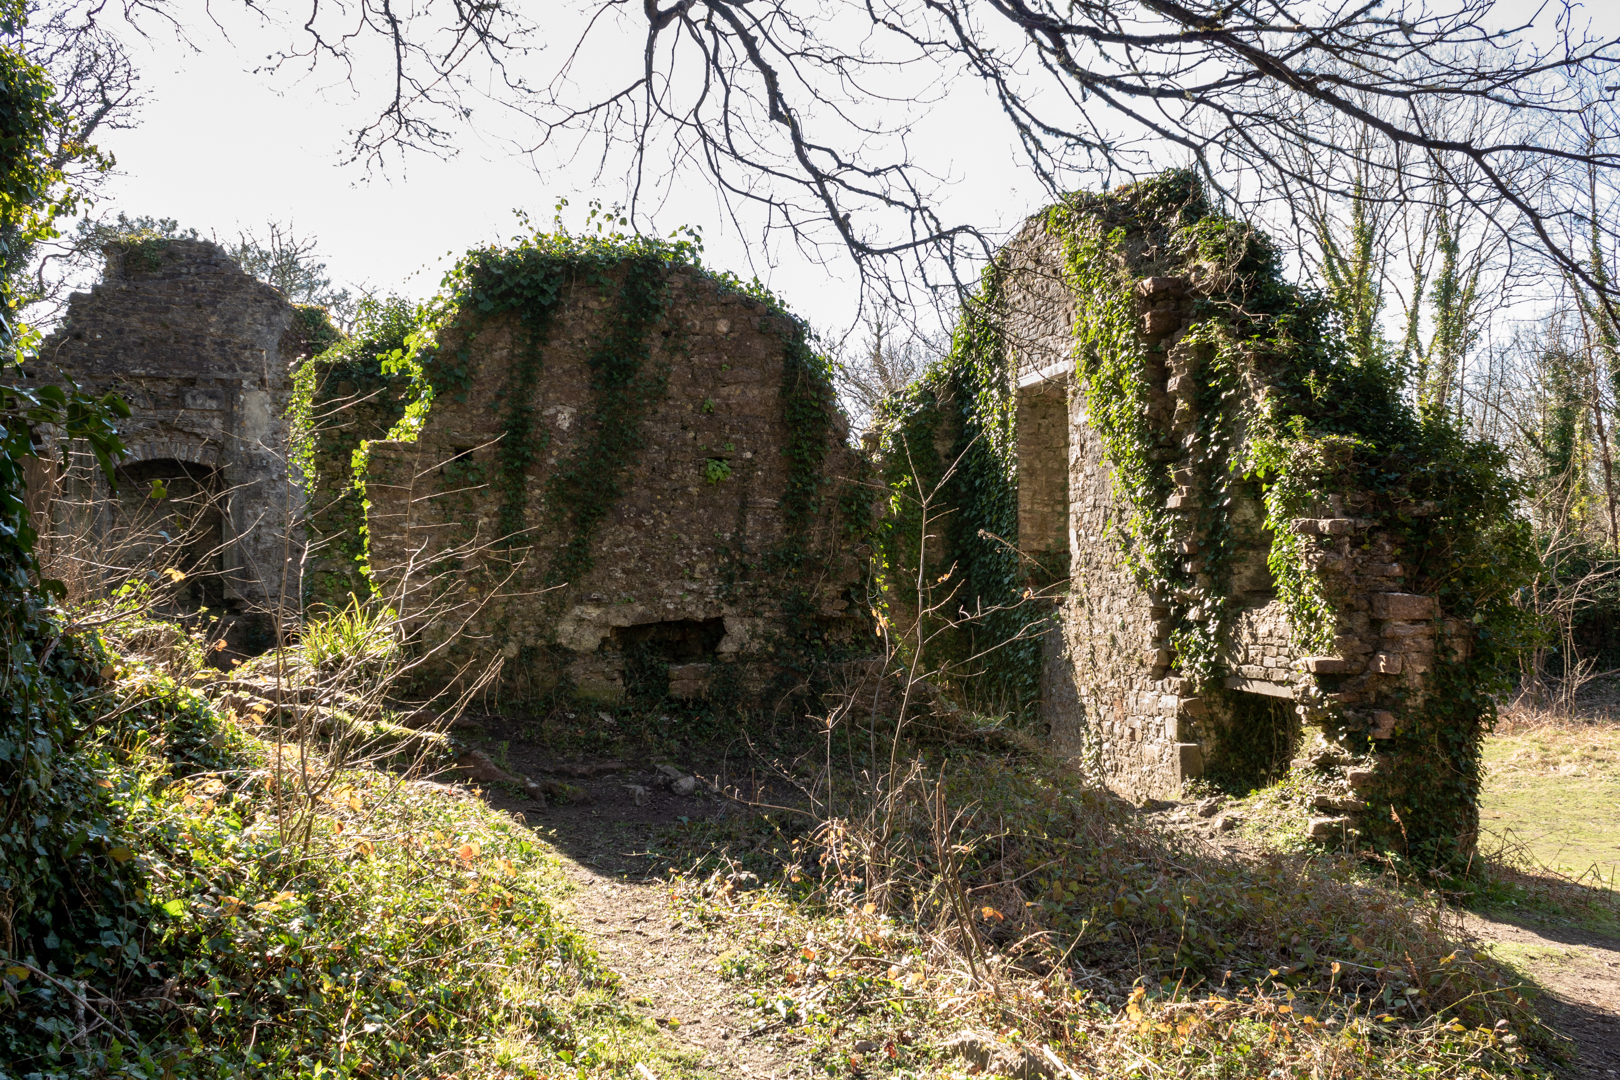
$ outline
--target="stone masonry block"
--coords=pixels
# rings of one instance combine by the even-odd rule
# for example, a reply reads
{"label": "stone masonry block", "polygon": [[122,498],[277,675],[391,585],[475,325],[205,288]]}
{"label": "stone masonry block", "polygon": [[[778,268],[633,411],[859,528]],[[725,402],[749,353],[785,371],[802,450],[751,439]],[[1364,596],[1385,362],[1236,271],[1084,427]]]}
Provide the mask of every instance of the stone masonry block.
{"label": "stone masonry block", "polygon": [[1185,291],[1186,285],[1184,279],[1176,277],[1154,276],[1141,279],[1136,286],[1139,294],[1146,297],[1179,296]]}
{"label": "stone masonry block", "polygon": [[1182,320],[1180,314],[1173,310],[1158,309],[1147,312],[1143,317],[1143,332],[1150,337],[1161,337],[1170,333],[1180,326]]}
{"label": "stone masonry block", "polygon": [[1371,597],[1373,618],[1388,620],[1423,620],[1433,618],[1436,612],[1436,602],[1434,597],[1408,593],[1374,593]]}

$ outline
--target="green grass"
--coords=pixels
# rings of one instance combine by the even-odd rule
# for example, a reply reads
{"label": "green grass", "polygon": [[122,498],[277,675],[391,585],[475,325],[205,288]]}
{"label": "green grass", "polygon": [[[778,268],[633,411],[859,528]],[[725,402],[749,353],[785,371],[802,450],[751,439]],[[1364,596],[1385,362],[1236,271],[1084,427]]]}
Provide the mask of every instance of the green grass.
{"label": "green grass", "polygon": [[[125,950],[140,959],[115,979],[95,981],[88,1037],[77,1037],[62,1016],[62,989],[98,975],[64,945],[57,955],[0,970],[9,1021],[35,1017],[61,1030],[0,1072],[22,1076],[361,1078],[454,1077],[630,1077],[643,1062],[661,1077],[694,1076],[690,1055],[676,1049],[617,997],[617,978],[600,967],[581,936],[552,913],[568,890],[555,853],[514,818],[439,785],[411,783],[372,768],[345,769],[212,712],[198,694],[145,664],[126,664],[118,682],[123,719],[102,728],[82,750],[97,766],[109,813],[94,841],[128,878],[149,918],[131,934]],[[178,746],[207,748],[207,768],[175,755]]]}
{"label": "green grass", "polygon": [[384,664],[398,654],[400,633],[394,611],[372,604],[363,604],[351,594],[349,606],[331,610],[307,623],[299,634],[299,649],[310,664],[318,669],[332,665]]}
{"label": "green grass", "polygon": [[1559,873],[1614,887],[1620,880],[1620,721],[1597,721],[1511,726],[1487,739],[1484,750],[1485,780],[1481,801],[1482,847],[1519,847],[1538,864]]}

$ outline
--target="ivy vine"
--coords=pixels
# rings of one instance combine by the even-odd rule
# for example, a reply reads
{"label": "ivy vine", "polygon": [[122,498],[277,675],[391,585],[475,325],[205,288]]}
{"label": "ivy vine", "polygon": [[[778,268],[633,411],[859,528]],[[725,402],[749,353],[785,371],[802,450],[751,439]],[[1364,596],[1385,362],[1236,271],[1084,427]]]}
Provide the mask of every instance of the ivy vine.
{"label": "ivy vine", "polygon": [[368,596],[372,590],[366,524],[365,467],[368,442],[395,437],[422,391],[412,373],[396,363],[417,323],[417,306],[400,298],[366,299],[360,306],[353,335],[342,337],[319,308],[300,308],[298,318],[308,358],[295,368],[290,411],[293,461],[304,482],[309,531],[316,547],[312,568],[305,578],[306,601],[342,608],[352,596]]}
{"label": "ivy vine", "polygon": [[[1418,413],[1405,398],[1403,374],[1364,350],[1352,351],[1330,298],[1286,282],[1275,245],[1247,225],[1213,212],[1195,176],[1175,171],[1104,196],[1075,195],[1048,212],[1047,226],[1064,238],[1067,282],[1076,299],[1076,372],[1118,488],[1130,507],[1122,558],[1145,590],[1171,599],[1176,625],[1171,638],[1179,669],[1209,687],[1224,673],[1236,600],[1229,575],[1241,543],[1227,513],[1240,484],[1260,485],[1273,579],[1302,649],[1319,652],[1332,646],[1335,601],[1305,556],[1307,540],[1291,530],[1293,519],[1319,514],[1329,495],[1354,500],[1356,514],[1393,537],[1409,590],[1438,597],[1444,614],[1468,628],[1468,646],[1438,657],[1425,694],[1406,711],[1405,726],[1380,749],[1400,762],[1364,817],[1369,838],[1424,863],[1445,862],[1468,850],[1477,820],[1478,752],[1495,714],[1495,696],[1511,683],[1515,651],[1534,633],[1527,614],[1513,602],[1535,560],[1502,452],[1442,416]],[[1128,244],[1197,279],[1190,329],[1181,344],[1198,352],[1194,399],[1198,431],[1185,458],[1154,422],[1145,348],[1137,336],[1136,271],[1125,254]],[[1186,524],[1165,508],[1176,470],[1197,489],[1195,517]],[[1179,564],[1177,541],[1190,532],[1200,537],[1203,564],[1195,574]],[[1374,749],[1363,733],[1349,740],[1365,753]]]}
{"label": "ivy vine", "polygon": [[[1002,317],[1003,268],[992,263],[952,337],[951,350],[910,387],[885,402],[879,419],[880,453],[891,497],[881,537],[881,570],[889,605],[914,606],[919,569],[915,561],[923,546],[921,500],[938,490],[935,516],[944,523],[942,540],[926,573],[942,572],[928,589],[930,602],[949,594],[951,610],[941,616],[956,625],[941,635],[930,667],[941,667],[959,691],[985,710],[1021,713],[1032,707],[1039,693],[1040,648],[1030,629],[1041,617],[1033,606],[1020,603],[1027,583],[1016,546],[1018,534],[1016,395],[1006,367]],[[937,627],[925,625],[921,634],[934,638]]]}
{"label": "ivy vine", "polygon": [[[733,600],[745,589],[761,590],[782,616],[779,635],[765,648],[795,686],[829,653],[813,590],[820,568],[810,551],[809,537],[824,509],[826,453],[837,440],[830,363],[814,350],[807,326],[760,284],[703,268],[697,235],[668,240],[606,231],[573,234],[560,230],[471,251],[446,275],[441,292],[418,311],[398,348],[376,356],[380,375],[392,378],[403,406],[389,437],[414,439],[437,399],[465,400],[477,377],[475,341],[502,315],[516,316],[513,358],[499,393],[500,436],[492,469],[461,460],[443,466],[441,483],[452,489],[486,481],[499,495],[499,529],[506,544],[521,548],[535,525],[530,511],[531,477],[549,448],[549,436],[535,414],[537,393],[558,315],[570,297],[593,292],[608,314],[586,361],[591,394],[577,421],[583,435],[545,480],[545,511],[564,536],[543,574],[548,586],[578,581],[590,571],[599,527],[614,507],[645,438],[644,421],[668,390],[667,362],[652,363],[654,333],[662,334],[665,357],[685,351],[686,329],[669,323],[670,277],[678,268],[700,270],[724,292],[740,293],[761,306],[759,327],[782,332],[783,377],[779,396],[787,433],[783,452],[789,467],[780,505],[785,527],[781,540],[767,552],[749,552],[736,542],[721,551],[722,572]],[[838,509],[844,539],[859,544],[870,516],[855,477]],[[714,458],[705,464],[705,479],[719,484],[730,476],[731,462]],[[367,442],[353,456],[362,498]],[[558,589],[546,602],[564,604],[566,592]]]}

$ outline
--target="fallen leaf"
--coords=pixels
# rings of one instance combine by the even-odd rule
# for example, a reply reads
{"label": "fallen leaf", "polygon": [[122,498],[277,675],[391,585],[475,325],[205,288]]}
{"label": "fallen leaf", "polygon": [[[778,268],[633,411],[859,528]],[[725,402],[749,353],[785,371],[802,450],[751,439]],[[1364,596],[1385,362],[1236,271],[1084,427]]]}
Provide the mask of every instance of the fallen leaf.
{"label": "fallen leaf", "polygon": [[7,976],[22,982],[28,977],[30,973],[29,969],[18,966],[9,966],[5,970]]}
{"label": "fallen leaf", "polygon": [[122,845],[111,848],[108,852],[109,857],[119,863],[126,863],[133,858],[133,854],[129,847]]}

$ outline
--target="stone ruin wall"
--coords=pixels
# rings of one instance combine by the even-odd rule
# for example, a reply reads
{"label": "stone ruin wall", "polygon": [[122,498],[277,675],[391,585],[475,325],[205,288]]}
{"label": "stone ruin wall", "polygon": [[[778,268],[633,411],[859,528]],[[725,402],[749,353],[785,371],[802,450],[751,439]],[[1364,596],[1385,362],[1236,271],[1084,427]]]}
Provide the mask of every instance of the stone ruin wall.
{"label": "stone ruin wall", "polygon": [[[691,269],[671,271],[667,317],[652,336],[648,366],[667,371],[667,388],[642,422],[643,445],[593,542],[589,572],[559,587],[547,574],[568,536],[547,502],[549,480],[581,443],[592,392],[587,358],[603,334],[609,303],[594,289],[572,289],[549,340],[534,400],[542,453],[522,482],[526,535],[522,544],[499,546],[502,398],[524,335],[513,316],[451,324],[440,345],[464,353],[471,380],[465,393],[440,394],[416,443],[371,443],[367,479],[372,567],[380,587],[410,614],[430,602],[453,608],[440,675],[462,664],[499,660],[505,684],[535,694],[564,683],[587,697],[618,701],[647,655],[670,697],[702,698],[721,684],[757,694],[778,671],[769,654],[790,621],[766,561],[787,531],[780,501],[788,481],[783,400],[784,344],[800,331],[789,321]],[[1118,493],[1072,377],[1074,303],[1061,278],[1062,244],[1037,217],[1004,252],[1007,377],[1017,382],[1020,545],[1046,579],[1071,581],[1045,643],[1041,706],[1054,744],[1132,799],[1175,796],[1256,724],[1320,727],[1330,748],[1314,763],[1338,769],[1342,791],[1320,807],[1341,825],[1360,807],[1356,791],[1399,766],[1378,753],[1354,758],[1331,747],[1347,731],[1387,738],[1403,709],[1420,703],[1437,648],[1466,648],[1464,628],[1438,616],[1434,598],[1408,593],[1389,537],[1371,525],[1367,497],[1332,498],[1289,527],[1307,540],[1306,561],[1336,599],[1338,630],[1331,656],[1302,656],[1271,584],[1258,493],[1240,489],[1230,515],[1241,541],[1231,586],[1238,597],[1225,684],[1199,692],[1176,670],[1166,637],[1173,598],[1146,594],[1123,564],[1129,506]],[[43,345],[36,379],[58,368],[95,393],[119,392],[135,410],[123,427],[133,466],[161,462],[213,471],[225,494],[221,528],[229,608],[261,612],[281,599],[286,532],[300,505],[286,466],[289,369],[306,350],[292,307],[207,242],[173,241],[152,248],[110,250],[105,282],[73,298],[66,323]],[[1197,275],[1140,258],[1139,313],[1164,461],[1179,462],[1196,449],[1193,397],[1201,356],[1184,343],[1197,294]],[[818,576],[808,617],[823,638],[850,641],[864,629],[864,549],[843,531],[834,509],[863,467],[835,417],[824,448],[822,509],[807,538]],[[1184,515],[1198,509],[1190,483],[1172,495],[1168,509]],[[1196,574],[1201,539],[1189,523],[1180,550]],[[730,475],[711,483],[710,461],[724,461]]]}
{"label": "stone ruin wall", "polygon": [[[1314,517],[1291,522],[1295,533],[1309,538],[1306,559],[1336,602],[1337,634],[1331,656],[1302,655],[1265,563],[1270,546],[1258,492],[1238,484],[1229,519],[1238,540],[1230,592],[1241,599],[1231,632],[1225,684],[1199,693],[1175,668],[1168,638],[1172,599],[1146,593],[1124,564],[1130,503],[1115,489],[1100,437],[1087,423],[1084,398],[1074,380],[1074,301],[1062,279],[1063,244],[1037,216],[1004,252],[1004,325],[1009,376],[1017,381],[1020,548],[1038,559],[1052,544],[1055,521],[1065,525],[1070,581],[1055,631],[1046,635],[1041,707],[1054,747],[1100,772],[1108,786],[1133,800],[1173,797],[1247,735],[1241,725],[1272,724],[1290,732],[1301,720],[1326,732],[1328,750],[1311,763],[1337,770],[1341,793],[1320,802],[1319,836],[1348,825],[1363,804],[1356,793],[1396,766],[1376,753],[1356,758],[1334,748],[1336,736],[1364,730],[1374,741],[1392,736],[1401,709],[1419,703],[1440,632],[1461,648],[1462,627],[1438,621],[1435,599],[1406,592],[1390,537],[1356,514],[1371,498],[1325,499]],[[1197,276],[1140,258],[1138,294],[1139,338],[1148,349],[1152,421],[1162,434],[1159,454],[1181,472],[1198,451],[1192,392],[1203,356],[1183,341],[1191,325]],[[1199,496],[1181,475],[1167,507],[1184,520],[1180,551],[1190,572],[1200,573],[1200,536],[1190,521]]]}
{"label": "stone ruin wall", "polygon": [[238,619],[232,643],[255,648],[268,633],[268,615],[286,597],[296,614],[300,588],[296,545],[287,547],[288,527],[302,511],[295,477],[289,476],[286,415],[291,394],[291,367],[305,351],[295,310],[278,291],[247,274],[219,246],[207,241],[173,240],[107,247],[105,278],[88,293],[73,293],[63,325],[45,340],[27,374],[41,382],[54,382],[63,373],[96,395],[114,391],[131,406],[132,416],[118,425],[129,454],[119,467],[123,481],[115,495],[95,468],[76,461],[66,477],[56,476],[55,455],[39,480],[53,505],[51,533],[78,532],[102,547],[110,562],[118,557],[104,546],[134,543],[118,523],[133,519],[171,526],[175,511],[143,505],[151,478],[166,481],[175,501],[211,516],[190,546],[193,553],[214,552],[214,566],[202,568],[193,602],[212,598]]}
{"label": "stone ruin wall", "polygon": [[[801,331],[787,318],[687,267],[670,272],[666,318],[649,334],[650,354],[643,368],[667,371],[667,387],[641,421],[642,448],[626,466],[622,491],[591,540],[592,564],[580,579],[556,584],[550,571],[571,534],[548,501],[550,481],[587,438],[592,392],[588,358],[603,336],[612,305],[595,286],[569,286],[548,337],[532,403],[541,453],[524,477],[524,538],[506,551],[498,547],[502,501],[499,477],[504,399],[526,333],[511,313],[485,321],[464,315],[441,335],[440,351],[460,354],[471,375],[465,394],[439,394],[415,442],[371,443],[366,476],[373,567],[384,596],[403,597],[407,613],[443,605],[442,625],[459,628],[436,669],[442,679],[469,664],[463,676],[499,659],[502,684],[521,696],[543,693],[562,683],[587,699],[619,701],[635,679],[668,680],[668,696],[693,699],[722,692],[758,695],[778,673],[769,653],[789,634],[786,583],[767,560],[785,542],[788,526],[781,503],[789,481],[788,426],[783,410],[784,350]],[[822,391],[830,423],[821,470],[821,510],[807,537],[814,588],[811,611],[795,617],[829,640],[847,641],[864,628],[863,563],[837,519],[836,508],[860,470],[859,455],[844,446],[845,428],[826,389]],[[438,556],[472,544],[486,547],[476,558],[446,561]],[[710,461],[724,461],[730,475],[712,481]]]}

